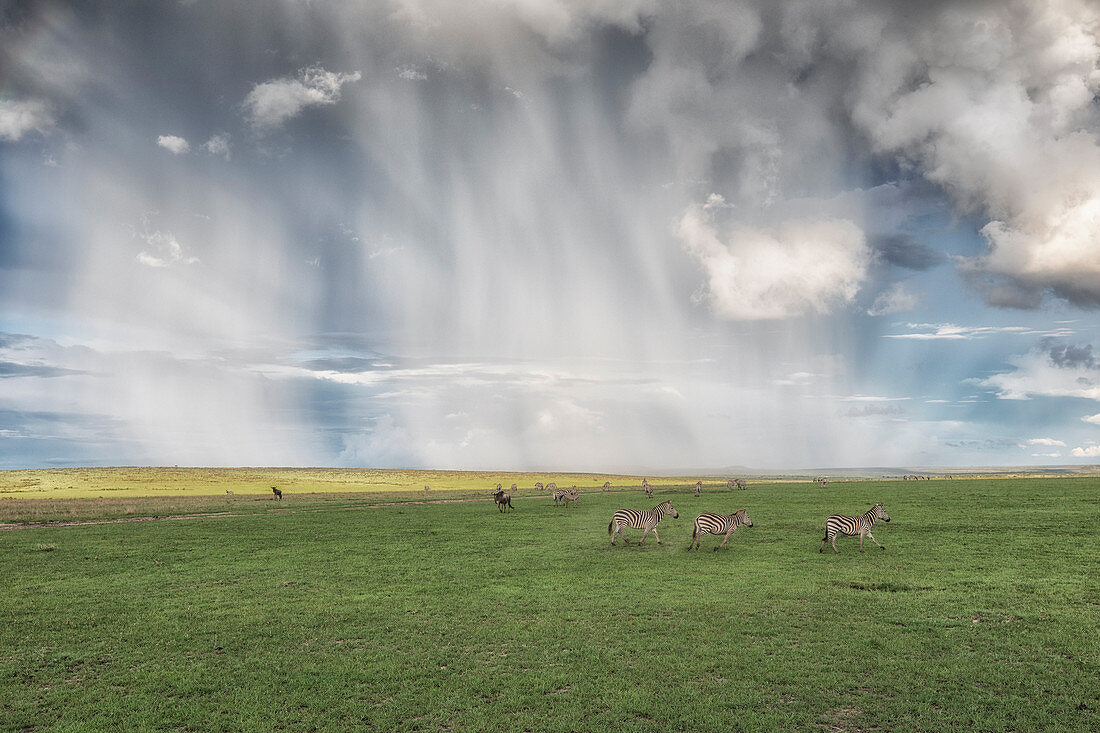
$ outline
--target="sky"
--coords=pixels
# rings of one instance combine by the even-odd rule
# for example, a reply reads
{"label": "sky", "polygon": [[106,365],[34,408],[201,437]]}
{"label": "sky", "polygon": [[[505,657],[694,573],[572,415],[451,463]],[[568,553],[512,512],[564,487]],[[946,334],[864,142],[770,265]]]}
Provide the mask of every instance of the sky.
{"label": "sky", "polygon": [[330,466],[626,471],[1060,464],[1100,464],[1100,7],[1084,0],[911,2],[907,1],[401,0],[194,0],[141,4],[91,1],[0,3],[0,469],[81,465]]}

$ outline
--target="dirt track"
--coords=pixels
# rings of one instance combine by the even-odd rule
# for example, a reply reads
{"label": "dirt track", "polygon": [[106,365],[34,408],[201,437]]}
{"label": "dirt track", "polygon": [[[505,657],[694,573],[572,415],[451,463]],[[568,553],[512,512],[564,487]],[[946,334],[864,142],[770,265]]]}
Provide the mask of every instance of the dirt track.
{"label": "dirt track", "polygon": [[168,521],[209,518],[248,517],[266,517],[275,512],[286,513],[306,513],[328,511],[343,509],[372,509],[392,507],[431,504],[464,503],[483,501],[488,502],[492,499],[466,498],[467,499],[416,500],[347,506],[318,507],[302,509],[279,509],[265,512],[247,513],[215,512],[150,516],[143,516],[96,519],[31,521],[25,522],[0,523],[0,531],[57,527],[68,527],[135,522]]}

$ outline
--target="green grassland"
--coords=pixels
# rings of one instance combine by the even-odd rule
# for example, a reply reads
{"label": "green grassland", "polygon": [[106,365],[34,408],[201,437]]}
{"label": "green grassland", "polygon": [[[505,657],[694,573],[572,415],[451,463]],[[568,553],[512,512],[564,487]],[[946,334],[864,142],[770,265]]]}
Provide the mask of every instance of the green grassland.
{"label": "green grassland", "polygon": [[[250,509],[178,520],[38,527],[0,532],[3,574],[0,602],[0,730],[629,730],[1007,731],[1100,729],[1100,478],[751,484],[746,492],[711,488],[695,499],[689,483],[662,485],[653,503],[625,483],[619,491],[582,493],[577,507],[554,507],[548,496],[519,493],[512,513],[500,514],[480,486],[468,486],[470,501],[385,505],[360,488],[326,504],[320,493],[289,493],[281,503],[252,495],[237,503]],[[646,507],[671,498],[681,517],[661,523],[661,543],[610,547],[606,528],[614,508]],[[882,500],[894,521],[875,528],[885,552],[851,538],[837,540],[842,554],[818,553],[826,514],[862,512]],[[708,537],[699,553],[685,551],[697,511],[747,508],[756,526],[739,530],[722,553]],[[135,516],[157,499],[135,499]]]}

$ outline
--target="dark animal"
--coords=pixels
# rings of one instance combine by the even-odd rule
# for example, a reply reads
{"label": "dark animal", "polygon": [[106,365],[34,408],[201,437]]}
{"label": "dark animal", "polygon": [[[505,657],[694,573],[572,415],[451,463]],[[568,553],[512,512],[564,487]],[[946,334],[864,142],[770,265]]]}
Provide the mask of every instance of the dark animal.
{"label": "dark animal", "polygon": [[280,500],[282,499],[282,491],[277,488],[278,487],[271,487],[273,492],[275,499]]}
{"label": "dark animal", "polygon": [[514,509],[511,503],[511,495],[498,488],[493,495],[494,500],[498,506],[500,511],[504,512],[506,507],[510,509]]}

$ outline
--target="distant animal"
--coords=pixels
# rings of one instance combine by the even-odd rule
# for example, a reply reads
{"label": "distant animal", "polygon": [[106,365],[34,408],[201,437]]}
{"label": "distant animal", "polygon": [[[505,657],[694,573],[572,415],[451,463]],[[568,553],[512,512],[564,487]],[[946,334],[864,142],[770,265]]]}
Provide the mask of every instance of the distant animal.
{"label": "distant animal", "polygon": [[[644,530],[642,537],[638,544],[641,545],[651,530],[657,539],[658,544],[661,544],[656,528],[663,517],[669,515],[678,519],[678,513],[672,506],[671,501],[666,501],[649,510],[622,509],[615,511],[608,527],[608,531],[611,538],[611,544],[615,546],[615,535],[622,535],[622,530],[627,527]],[[629,544],[628,539],[623,535],[624,543]]]}
{"label": "distant animal", "polygon": [[430,487],[429,485],[425,485],[424,488],[424,492],[427,493],[430,491]]}
{"label": "distant animal", "polygon": [[727,482],[727,489],[734,489],[736,486],[735,480],[730,478]]}
{"label": "distant animal", "polygon": [[647,497],[652,498],[653,494],[652,488],[650,486],[646,478],[643,478],[642,483],[642,488]]}
{"label": "distant animal", "polygon": [[611,484],[610,481],[605,481],[602,488],[603,491],[607,491],[611,488]]}
{"label": "distant animal", "polygon": [[736,479],[736,483],[737,489],[742,490],[747,489],[747,483],[744,479]]}
{"label": "distant animal", "polygon": [[544,490],[544,486],[542,482],[537,482],[533,485],[535,489],[540,491]]}
{"label": "distant animal", "polygon": [[694,496],[698,497],[701,495],[702,483],[701,481],[697,481],[695,485],[695,489]]}
{"label": "distant animal", "polygon": [[836,535],[860,536],[860,552],[863,551],[864,536],[868,537],[881,549],[885,549],[873,536],[870,531],[876,520],[881,519],[886,522],[891,521],[880,501],[865,513],[859,516],[832,515],[827,518],[825,528],[825,535],[818,553],[823,552],[827,541],[831,544],[835,552],[839,553],[835,543]]}
{"label": "distant animal", "polygon": [[514,509],[511,503],[511,495],[498,488],[496,492],[493,495],[494,500],[498,506],[499,512],[504,512],[506,507],[509,509]]}
{"label": "distant animal", "polygon": [[699,515],[694,522],[692,541],[689,545],[688,551],[692,549],[693,545],[698,549],[701,545],[701,536],[706,534],[725,535],[723,542],[714,548],[715,551],[725,547],[731,534],[740,526],[752,527],[753,523],[747,514],[747,509],[741,509],[730,515],[723,515],[712,513],[704,513]]}
{"label": "distant animal", "polygon": [[545,485],[545,490],[553,491],[553,490],[557,489],[556,483],[552,482],[549,483]]}
{"label": "distant animal", "polygon": [[282,499],[282,491],[273,485],[271,488],[273,492],[275,499],[280,500]]}
{"label": "distant animal", "polygon": [[226,494],[229,495],[233,495],[234,493],[232,490],[226,489]]}
{"label": "distant animal", "polygon": [[516,491],[517,489],[518,488],[516,483],[513,483],[510,487],[510,491]]}

